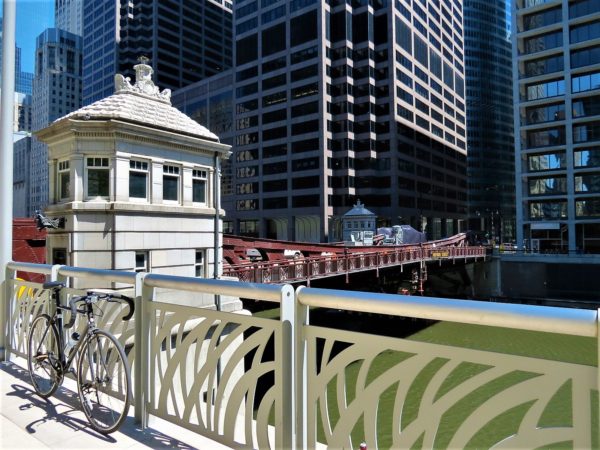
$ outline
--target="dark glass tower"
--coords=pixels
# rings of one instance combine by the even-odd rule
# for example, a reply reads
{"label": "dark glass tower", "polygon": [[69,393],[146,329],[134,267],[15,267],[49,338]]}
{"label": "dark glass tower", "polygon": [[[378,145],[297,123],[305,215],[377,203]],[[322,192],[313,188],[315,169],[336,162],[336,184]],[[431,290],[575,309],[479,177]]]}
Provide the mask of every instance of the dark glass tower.
{"label": "dark glass tower", "polygon": [[221,3],[210,0],[185,0],[169,1],[147,0],[85,0],[83,28],[84,40],[84,105],[113,94],[114,88],[114,74],[119,73],[133,77],[132,67],[137,64],[139,56],[146,56],[154,70],[156,84],[162,88],[178,89],[220,72],[231,67],[232,55],[232,5],[228,2]]}
{"label": "dark glass tower", "polygon": [[515,237],[514,225],[515,217],[514,142],[512,80],[512,61],[509,18],[510,4],[507,0],[464,0],[465,35],[465,56],[467,95],[468,165],[469,193],[469,228],[491,239],[511,242]]}

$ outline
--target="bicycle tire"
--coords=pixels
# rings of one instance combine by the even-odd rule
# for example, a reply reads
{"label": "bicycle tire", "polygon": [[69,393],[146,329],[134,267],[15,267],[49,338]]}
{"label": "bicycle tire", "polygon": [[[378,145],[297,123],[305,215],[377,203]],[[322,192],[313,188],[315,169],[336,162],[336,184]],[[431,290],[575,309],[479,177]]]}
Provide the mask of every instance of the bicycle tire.
{"label": "bicycle tire", "polygon": [[62,383],[62,371],[56,369],[60,363],[59,334],[57,329],[50,316],[46,314],[40,314],[35,318],[30,327],[28,339],[28,367],[33,387],[37,394],[44,398],[50,397]]}
{"label": "bicycle tire", "polygon": [[130,370],[123,347],[112,334],[102,330],[94,330],[92,334],[88,335],[79,353],[77,380],[79,396],[83,411],[93,429],[102,434],[110,434],[118,429],[128,413],[131,402],[131,381]]}

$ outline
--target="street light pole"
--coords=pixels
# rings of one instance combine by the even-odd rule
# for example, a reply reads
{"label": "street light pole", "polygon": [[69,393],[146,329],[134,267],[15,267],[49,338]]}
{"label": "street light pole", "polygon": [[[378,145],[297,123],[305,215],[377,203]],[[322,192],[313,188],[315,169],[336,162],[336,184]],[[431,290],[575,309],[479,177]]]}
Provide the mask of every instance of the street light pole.
{"label": "street light pole", "polygon": [[16,0],[3,0],[2,67],[2,92],[0,102],[0,327],[0,360],[4,360],[6,356],[7,334],[7,294],[6,266],[12,259],[12,230],[13,208],[13,141],[12,143],[14,113],[15,63],[15,38]]}

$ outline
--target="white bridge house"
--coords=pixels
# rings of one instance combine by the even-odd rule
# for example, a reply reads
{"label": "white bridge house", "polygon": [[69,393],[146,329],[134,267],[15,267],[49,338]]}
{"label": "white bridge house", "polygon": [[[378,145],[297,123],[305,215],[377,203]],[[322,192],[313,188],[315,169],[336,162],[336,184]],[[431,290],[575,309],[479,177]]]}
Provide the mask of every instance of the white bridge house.
{"label": "white bridge house", "polygon": [[230,156],[230,146],[220,143],[217,136],[170,105],[170,91],[160,91],[151,80],[152,67],[141,63],[135,66],[136,79],[134,84],[119,74],[115,76],[115,94],[66,115],[37,133],[37,138],[49,145],[50,205],[45,212],[49,217],[65,217],[65,229],[49,229],[47,244],[47,262],[90,268],[139,271],[195,277],[218,277],[222,272],[220,249],[222,245],[221,209],[219,200],[220,162]]}

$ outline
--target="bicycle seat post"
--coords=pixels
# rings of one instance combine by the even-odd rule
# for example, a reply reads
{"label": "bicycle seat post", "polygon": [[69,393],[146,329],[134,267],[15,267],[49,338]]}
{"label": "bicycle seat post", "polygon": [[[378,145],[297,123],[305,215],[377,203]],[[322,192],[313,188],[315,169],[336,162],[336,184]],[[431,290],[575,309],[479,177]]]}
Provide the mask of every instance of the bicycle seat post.
{"label": "bicycle seat post", "polygon": [[51,296],[49,308],[49,312],[56,318],[56,325],[58,329],[59,335],[60,341],[61,339],[60,346],[62,347],[65,340],[64,336],[63,323],[62,309],[60,303],[60,292],[65,286],[65,282],[59,281],[50,281],[44,283],[42,287],[51,291],[50,296]]}

